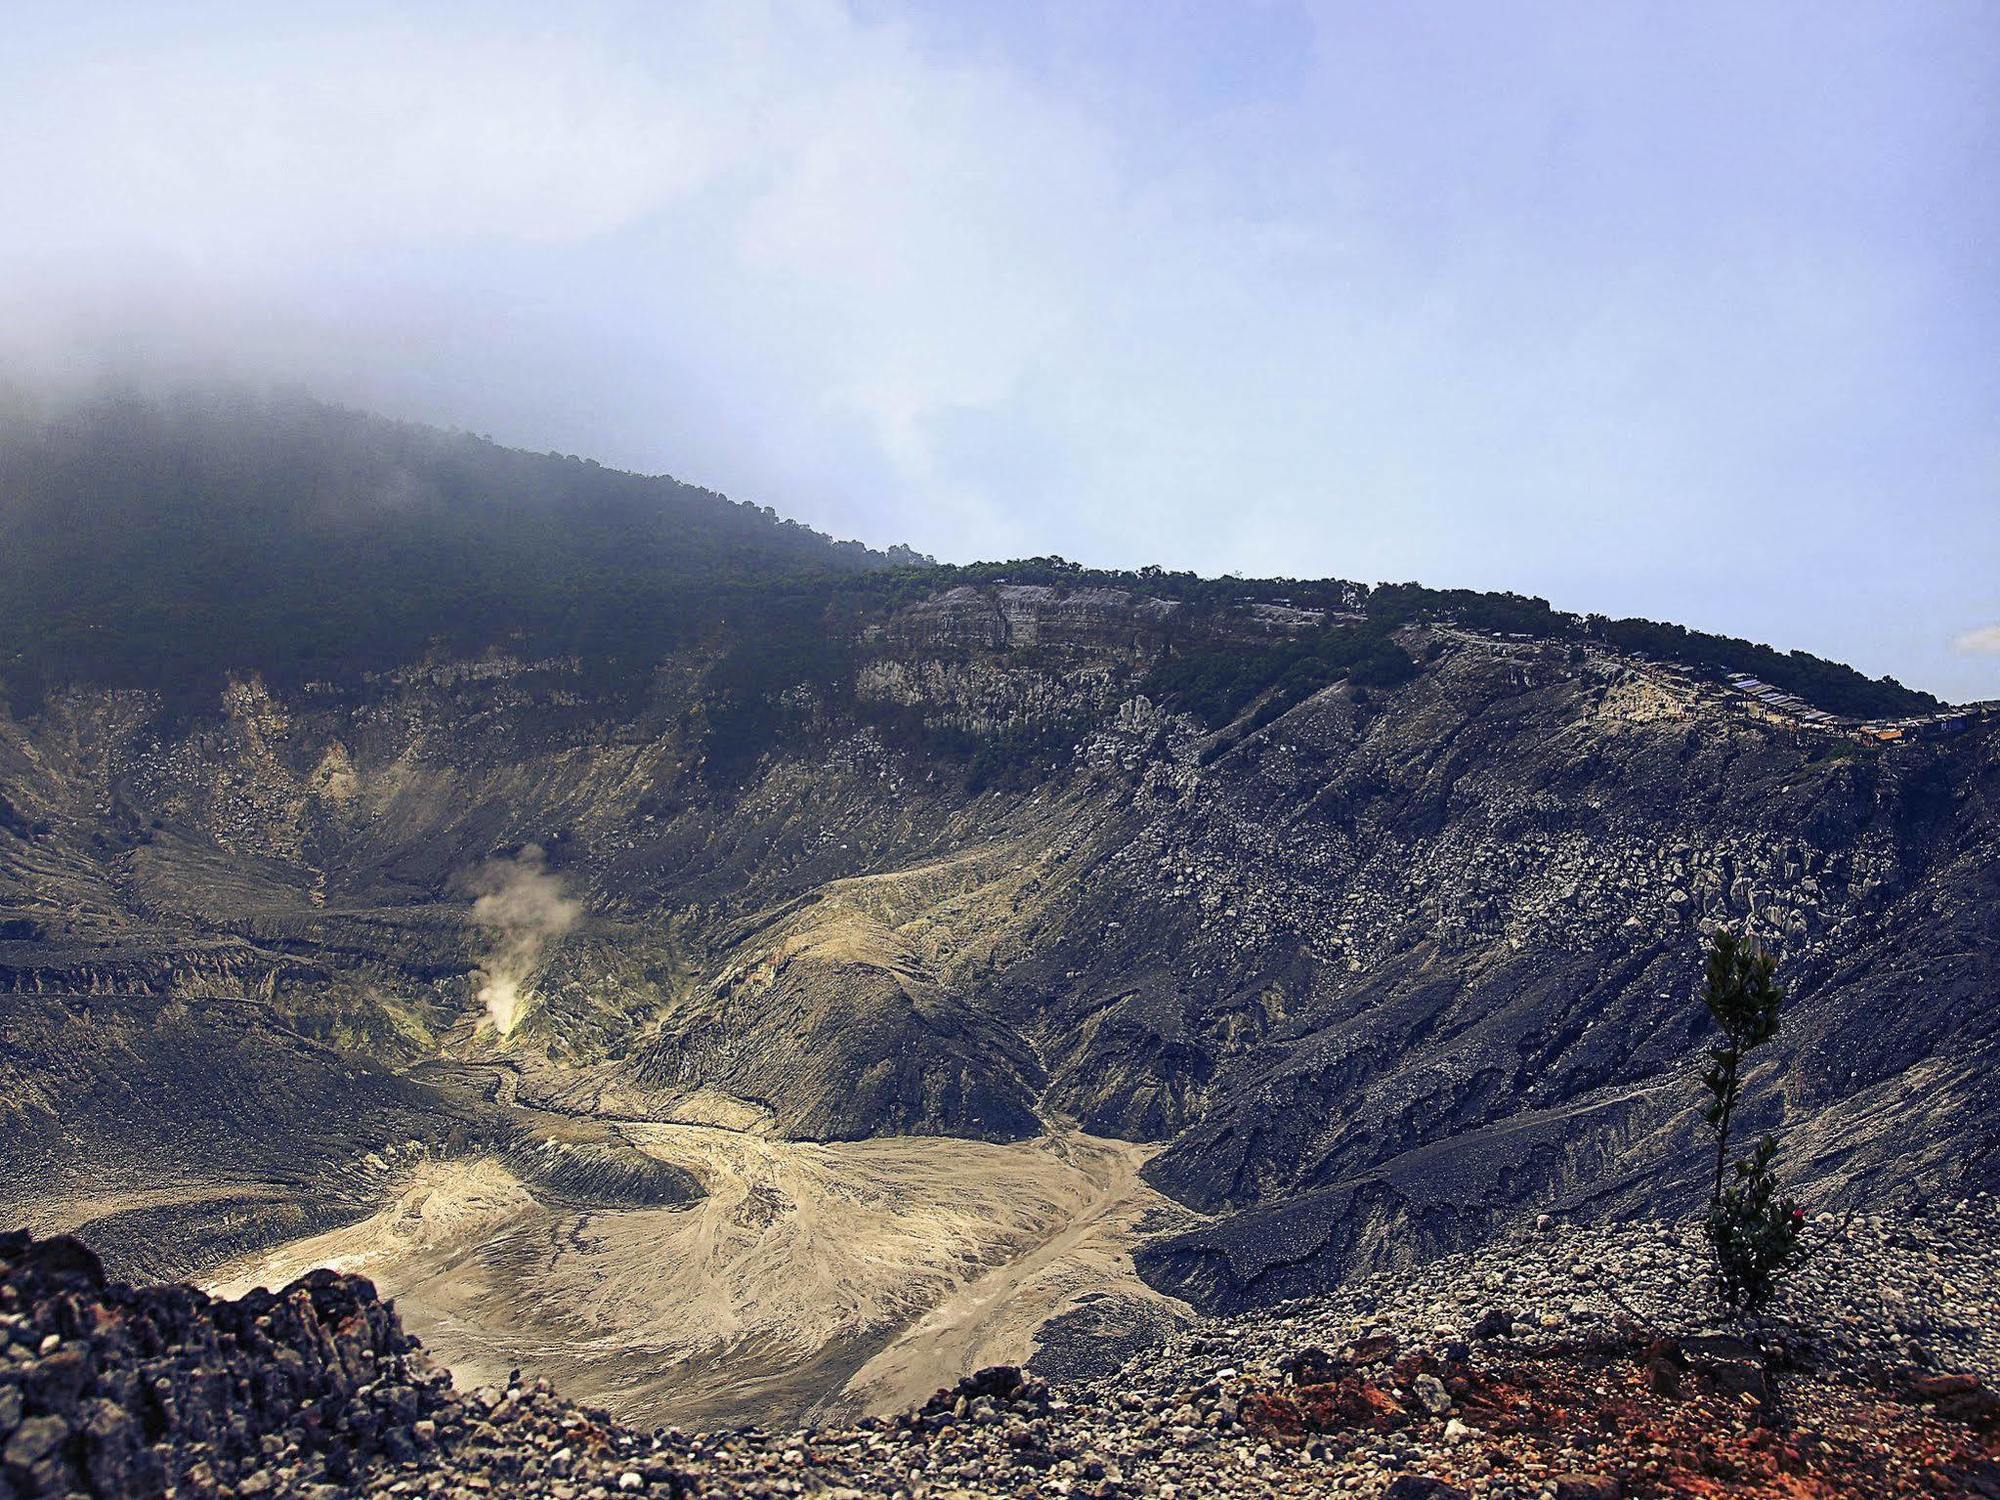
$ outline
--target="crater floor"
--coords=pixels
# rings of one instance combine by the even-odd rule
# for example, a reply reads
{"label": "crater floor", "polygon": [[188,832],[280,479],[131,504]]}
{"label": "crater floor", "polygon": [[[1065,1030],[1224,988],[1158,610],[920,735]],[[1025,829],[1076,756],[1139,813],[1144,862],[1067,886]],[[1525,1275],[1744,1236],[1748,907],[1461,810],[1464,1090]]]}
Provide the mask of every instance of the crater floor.
{"label": "crater floor", "polygon": [[279,1287],[316,1266],[365,1275],[394,1300],[406,1324],[466,1384],[500,1383],[519,1367],[639,1425],[707,1426],[896,1412],[979,1366],[1029,1361],[1043,1325],[1085,1304],[1134,1303],[1172,1319],[1182,1308],[1138,1279],[1129,1253],[1139,1227],[1188,1216],[1138,1179],[1150,1147],[1066,1131],[1011,1145],[922,1136],[827,1143],[789,1141],[717,1124],[634,1122],[614,1126],[631,1146],[695,1175],[706,1194],[691,1207],[588,1209],[547,1202],[497,1156],[423,1160],[405,1171],[380,1210],[358,1222],[226,1264],[205,1279],[211,1293],[234,1297],[256,1286]]}

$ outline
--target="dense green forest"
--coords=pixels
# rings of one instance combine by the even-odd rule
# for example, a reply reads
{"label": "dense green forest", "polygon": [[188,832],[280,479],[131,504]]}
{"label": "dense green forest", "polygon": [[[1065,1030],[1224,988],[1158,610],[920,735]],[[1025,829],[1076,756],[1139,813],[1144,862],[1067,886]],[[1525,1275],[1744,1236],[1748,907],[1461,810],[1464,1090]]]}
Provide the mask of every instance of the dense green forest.
{"label": "dense green forest", "polygon": [[407,661],[435,646],[467,652],[502,643],[532,655],[571,654],[612,661],[649,662],[699,636],[718,620],[767,612],[771,579],[798,577],[823,598],[833,580],[904,558],[828,538],[766,510],[671,480],[623,474],[574,457],[520,453],[472,436],[396,423],[300,399],[103,400],[48,423],[0,435],[0,671],[16,696],[70,680],[152,688],[192,701],[209,698],[224,671],[254,669],[273,681],[344,680]]}
{"label": "dense green forest", "polygon": [[[1294,641],[1234,648],[1198,645],[1172,650],[1150,677],[1151,690],[1218,724],[1274,688],[1258,712],[1268,715],[1333,681],[1389,687],[1415,669],[1389,632],[1415,618],[1449,619],[1482,630],[1603,643],[1709,672],[1748,671],[1827,709],[1866,717],[1931,709],[1931,697],[1813,656],[1652,622],[1564,614],[1537,597],[1327,580],[1208,578],[1160,569],[1092,570],[1052,557],[960,566],[834,540],[761,508],[667,478],[624,474],[572,456],[514,451],[477,437],[377,418],[299,398],[233,395],[151,400],[106,397],[49,420],[0,426],[0,683],[19,709],[69,681],[153,689],[176,717],[212,708],[224,674],[254,670],[279,685],[315,680],[346,683],[438,650],[465,653],[498,646],[529,656],[579,656],[602,683],[641,684],[663,655],[698,643],[715,649],[706,735],[713,775],[733,778],[785,727],[784,692],[802,682],[822,687],[827,708],[844,709],[862,623],[951,586],[1007,583],[1130,589],[1181,602],[1179,633],[1197,642],[1202,622],[1257,600],[1328,611],[1327,627]],[[1001,756],[1007,766],[1046,748],[1037,744]]]}

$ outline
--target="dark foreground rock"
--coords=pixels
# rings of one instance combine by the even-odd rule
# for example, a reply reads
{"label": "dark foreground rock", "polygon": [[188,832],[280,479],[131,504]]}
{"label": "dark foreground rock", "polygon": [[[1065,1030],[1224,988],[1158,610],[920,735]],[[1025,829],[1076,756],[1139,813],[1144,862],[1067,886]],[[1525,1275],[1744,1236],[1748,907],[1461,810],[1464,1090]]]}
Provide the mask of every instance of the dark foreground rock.
{"label": "dark foreground rock", "polygon": [[483,1426],[481,1408],[458,1397],[448,1372],[431,1362],[366,1280],[319,1269],[276,1294],[260,1290],[235,1301],[216,1301],[184,1285],[135,1289],[107,1282],[96,1255],[72,1237],[33,1240],[18,1231],[0,1238],[0,1497],[290,1494],[353,1487],[385,1466],[440,1462]]}
{"label": "dark foreground rock", "polygon": [[1073,1497],[1088,1500],[1357,1496],[1365,1500],[1662,1500],[1722,1496],[1788,1500],[1873,1496],[2000,1497],[2000,1204],[1968,1200],[1921,1221],[1864,1220],[1829,1233],[1827,1248],[1764,1319],[1723,1328],[1704,1320],[1699,1234],[1687,1225],[1548,1226],[1482,1251],[1354,1281],[1331,1294],[1260,1313],[1194,1320],[1100,1376],[1056,1382],[1009,1366],[979,1370],[902,1415],[807,1431],[636,1432],[531,1380],[459,1393],[364,1280],[319,1270],[281,1291],[220,1302],[186,1288],[108,1284],[93,1254],[73,1238],[0,1237],[0,1500],[53,1496],[527,1496],[589,1500],[618,1496]]}

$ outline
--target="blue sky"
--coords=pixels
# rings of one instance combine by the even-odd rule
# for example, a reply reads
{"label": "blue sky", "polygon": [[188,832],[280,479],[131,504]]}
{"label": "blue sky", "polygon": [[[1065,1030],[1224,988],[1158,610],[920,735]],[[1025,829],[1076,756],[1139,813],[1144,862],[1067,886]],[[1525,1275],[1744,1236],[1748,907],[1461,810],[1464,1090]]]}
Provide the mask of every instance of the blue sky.
{"label": "blue sky", "polygon": [[886,0],[677,5],[16,6],[0,48],[0,363],[27,386],[131,373],[289,380],[367,406],[699,481],[846,534],[964,559],[1053,551],[1088,562],[1524,589],[1571,608],[1650,615],[1819,651],[1957,698],[2000,696],[2000,173],[2000,29],[1988,4],[1232,3],[906,5]]}

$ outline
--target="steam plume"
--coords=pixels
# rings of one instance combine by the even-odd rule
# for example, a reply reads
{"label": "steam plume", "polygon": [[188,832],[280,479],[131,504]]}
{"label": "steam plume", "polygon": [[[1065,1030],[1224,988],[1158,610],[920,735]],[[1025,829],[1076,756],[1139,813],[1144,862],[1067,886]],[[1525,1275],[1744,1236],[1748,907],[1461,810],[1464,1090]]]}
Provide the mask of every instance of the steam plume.
{"label": "steam plume", "polygon": [[525,989],[546,945],[570,929],[582,913],[580,903],[563,895],[561,878],[546,868],[544,849],[529,843],[515,857],[489,860],[472,875],[471,886],[478,893],[471,909],[471,921],[488,933],[488,950],[481,963],[479,996],[499,1034],[509,1034],[533,1008],[535,997]]}

